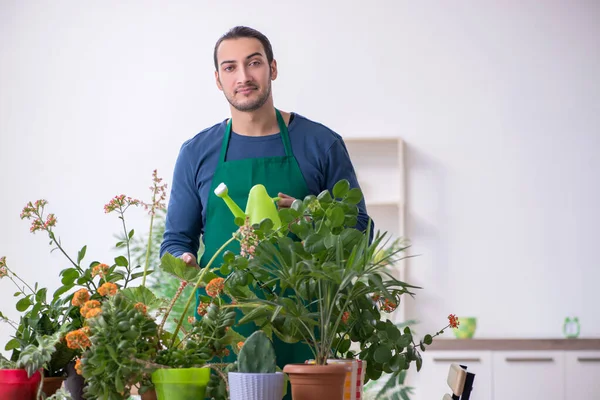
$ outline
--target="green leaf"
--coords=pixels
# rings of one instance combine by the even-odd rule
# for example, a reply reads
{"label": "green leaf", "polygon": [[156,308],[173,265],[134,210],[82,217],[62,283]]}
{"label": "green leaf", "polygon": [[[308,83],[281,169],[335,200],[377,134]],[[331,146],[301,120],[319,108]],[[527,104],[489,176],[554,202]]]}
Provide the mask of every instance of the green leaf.
{"label": "green leaf", "polygon": [[367,363],[367,367],[366,374],[369,379],[373,380],[377,380],[381,377],[382,373],[382,371],[381,370],[377,370],[373,364],[374,363]]}
{"label": "green leaf", "polygon": [[14,292],[14,297],[20,296],[22,293],[23,292],[16,292],[15,294]]}
{"label": "green leaf", "polygon": [[61,281],[63,285],[69,285],[74,283],[77,278],[79,278],[79,273],[77,269],[73,268],[70,268],[63,271],[62,270],[62,275],[63,277]]}
{"label": "green leaf", "polygon": [[304,247],[306,251],[312,254],[317,254],[326,249],[324,239],[321,235],[317,234],[311,234],[307,236],[304,242]]}
{"label": "green leaf", "polygon": [[[136,279],[142,277],[144,274],[143,270],[142,272],[133,273],[131,276],[132,281],[134,279]],[[146,272],[146,276],[149,276],[155,270],[147,270]]]}
{"label": "green leaf", "polygon": [[78,253],[77,264],[81,264],[80,263],[83,259],[85,257],[87,246],[83,246],[81,250]]}
{"label": "green leaf", "polygon": [[380,345],[382,346],[378,346],[373,355],[374,360],[378,363],[384,364],[385,363],[389,361],[392,357],[392,351],[390,346],[386,345]]}
{"label": "green leaf", "polygon": [[343,211],[340,207],[333,207],[327,210],[327,217],[330,221],[332,227],[339,227],[343,225],[345,219],[345,215]]}
{"label": "green leaf", "polygon": [[260,223],[260,230],[263,232],[267,232],[273,229],[274,225],[272,220],[268,218],[264,218]]}
{"label": "green leaf", "polygon": [[303,207],[303,201],[299,200],[300,199],[295,199],[292,203],[290,207],[291,207],[291,209],[297,212],[301,212]]}
{"label": "green leaf", "polygon": [[63,294],[67,292],[73,288],[74,286],[74,284],[70,284],[61,287],[54,292],[53,297],[53,301],[54,301],[60,297]]}
{"label": "green leaf", "polygon": [[288,208],[284,208],[279,211],[279,217],[283,224],[288,224],[295,220],[296,217],[293,215],[292,211]]}
{"label": "green leaf", "polygon": [[32,303],[29,296],[19,300],[16,305],[16,309],[20,312],[23,312],[27,310],[32,304]]}
{"label": "green leaf", "polygon": [[121,294],[128,299],[133,303],[137,303],[139,302],[145,304],[148,308],[153,308],[157,306],[161,303],[160,299],[157,299],[153,292],[149,288],[142,286],[137,287],[128,288],[121,290]]}
{"label": "green leaf", "polygon": [[234,261],[235,259],[235,254],[230,250],[226,250],[223,254],[223,261],[226,263],[230,263]]}
{"label": "green leaf", "polygon": [[363,199],[363,195],[361,190],[358,188],[354,188],[349,190],[344,199],[344,202],[355,205],[359,203]]}
{"label": "green leaf", "polygon": [[350,187],[349,181],[345,179],[339,181],[334,185],[333,190],[333,196],[336,198],[342,199],[347,193],[349,191]]}
{"label": "green leaf", "polygon": [[128,266],[128,261],[126,257],[122,256],[119,256],[115,258],[115,262],[117,266],[126,267]]}
{"label": "green leaf", "polygon": [[245,223],[245,219],[241,217],[236,217],[234,220],[235,225],[239,227],[243,226]]}
{"label": "green leaf", "polygon": [[36,301],[42,303],[46,302],[47,290],[46,288],[43,288],[39,290],[36,295]]}
{"label": "green leaf", "polygon": [[133,237],[134,233],[134,229],[131,229],[128,235],[128,238],[131,239]]}
{"label": "green leaf", "polygon": [[401,333],[397,327],[392,324],[393,325],[388,325],[386,328],[387,335],[390,341],[395,342],[399,340],[401,336]]}
{"label": "green leaf", "polygon": [[415,354],[416,360],[417,371],[420,371],[422,366],[422,360],[421,356],[419,352],[415,350]]}
{"label": "green leaf", "polygon": [[433,340],[432,336],[430,334],[426,334],[428,335],[425,335],[424,339],[424,343],[427,345],[431,345]]}
{"label": "green leaf", "polygon": [[338,352],[342,353],[346,353],[350,349],[351,343],[352,342],[348,339],[344,339],[341,343],[339,349],[338,347]]}
{"label": "green leaf", "polygon": [[182,259],[174,256],[169,253],[165,253],[161,259],[161,263],[160,268],[164,271],[176,277],[181,280],[188,282],[196,282],[201,271],[196,268],[188,266]]}
{"label": "green leaf", "polygon": [[220,270],[221,274],[222,274],[225,276],[229,275],[232,271],[232,268],[230,264],[226,263],[225,263],[221,265]]}
{"label": "green leaf", "polygon": [[330,203],[334,200],[333,199],[329,191],[328,190],[324,190],[318,195],[317,199],[321,202],[324,203]]}
{"label": "green leaf", "polygon": [[5,351],[9,351],[11,350],[20,348],[20,342],[16,339],[12,338],[5,346]]}

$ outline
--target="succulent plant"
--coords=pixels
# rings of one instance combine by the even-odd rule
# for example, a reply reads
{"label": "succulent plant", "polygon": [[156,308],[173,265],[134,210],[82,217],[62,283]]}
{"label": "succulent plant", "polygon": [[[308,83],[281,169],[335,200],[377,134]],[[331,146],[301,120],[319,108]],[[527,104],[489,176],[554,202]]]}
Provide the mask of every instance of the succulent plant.
{"label": "succulent plant", "polygon": [[263,331],[259,330],[251,334],[244,343],[240,351],[238,358],[238,372],[245,373],[275,373],[277,368],[276,363],[276,359],[274,347],[269,339]]}

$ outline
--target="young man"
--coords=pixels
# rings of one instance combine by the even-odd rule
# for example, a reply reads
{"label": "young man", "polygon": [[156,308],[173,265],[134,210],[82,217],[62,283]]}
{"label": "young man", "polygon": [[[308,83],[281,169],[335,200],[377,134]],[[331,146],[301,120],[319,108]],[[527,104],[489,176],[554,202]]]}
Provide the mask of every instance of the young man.
{"label": "young man", "polygon": [[[359,187],[353,166],[342,138],[330,129],[299,114],[280,111],[274,107],[271,83],[279,76],[270,41],[262,33],[247,27],[235,27],[219,39],[214,50],[215,77],[217,86],[224,94],[230,105],[231,117],[204,130],[183,144],[175,166],[164,237],[160,252],[161,256],[166,252],[183,259],[188,265],[204,267],[219,247],[228,240],[237,228],[233,222],[233,216],[223,201],[214,194],[214,190],[222,181],[228,186],[229,194],[241,208],[245,208],[248,193],[252,185],[264,184],[270,196],[280,196],[279,207],[289,207],[295,198],[301,199],[310,194],[318,195],[323,189],[331,190],[340,179],[347,179],[352,187]],[[276,340],[277,361],[280,368],[289,363],[302,363],[313,355],[304,345],[287,345]],[[368,218],[364,200],[359,205],[358,229],[366,230]],[[196,259],[201,234],[206,250],[200,260]],[[252,333],[244,329],[243,335]]]}

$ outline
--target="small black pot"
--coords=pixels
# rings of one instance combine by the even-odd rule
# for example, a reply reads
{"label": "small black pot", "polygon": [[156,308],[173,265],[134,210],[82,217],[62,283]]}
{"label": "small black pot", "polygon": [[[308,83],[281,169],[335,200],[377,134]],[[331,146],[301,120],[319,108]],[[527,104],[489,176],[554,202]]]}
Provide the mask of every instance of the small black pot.
{"label": "small black pot", "polygon": [[67,365],[67,378],[64,384],[66,388],[70,393],[73,400],[85,400],[83,396],[83,392],[85,385],[85,381],[83,377],[76,372],[75,367],[75,362],[73,361]]}

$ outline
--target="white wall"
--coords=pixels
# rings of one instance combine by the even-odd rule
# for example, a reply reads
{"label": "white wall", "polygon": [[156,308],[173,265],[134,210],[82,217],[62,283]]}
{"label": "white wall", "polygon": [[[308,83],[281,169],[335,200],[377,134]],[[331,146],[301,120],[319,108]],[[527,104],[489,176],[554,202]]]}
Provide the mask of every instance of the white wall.
{"label": "white wall", "polygon": [[[180,144],[197,132],[227,116],[228,107],[213,81],[212,48],[218,36],[235,24],[250,24],[271,37],[281,73],[274,87],[277,105],[323,122],[345,136],[401,136],[407,143],[409,205],[408,233],[419,256],[410,265],[410,281],[424,287],[408,310],[423,322],[420,332],[438,329],[449,313],[479,316],[479,337],[560,337],[563,317],[572,314],[580,316],[583,336],[600,336],[599,295],[595,288],[600,279],[596,249],[600,193],[598,182],[600,139],[600,6],[595,2],[440,2],[423,6],[422,2],[377,1],[377,8],[345,1],[311,2],[179,2],[137,1],[57,2],[1,0],[0,9],[0,254],[26,278],[56,288],[58,271],[68,265],[58,253],[50,254],[45,237],[30,234],[18,215],[27,201],[45,197],[58,217],[57,230],[70,253],[88,243],[88,261],[108,258],[120,222],[101,207],[116,194],[147,197],[153,168],[169,183]],[[14,316],[12,290],[6,280],[0,283],[0,310]],[[132,227],[143,233],[148,220],[141,211],[133,213]],[[0,324],[0,343],[4,343],[11,331]]]}

